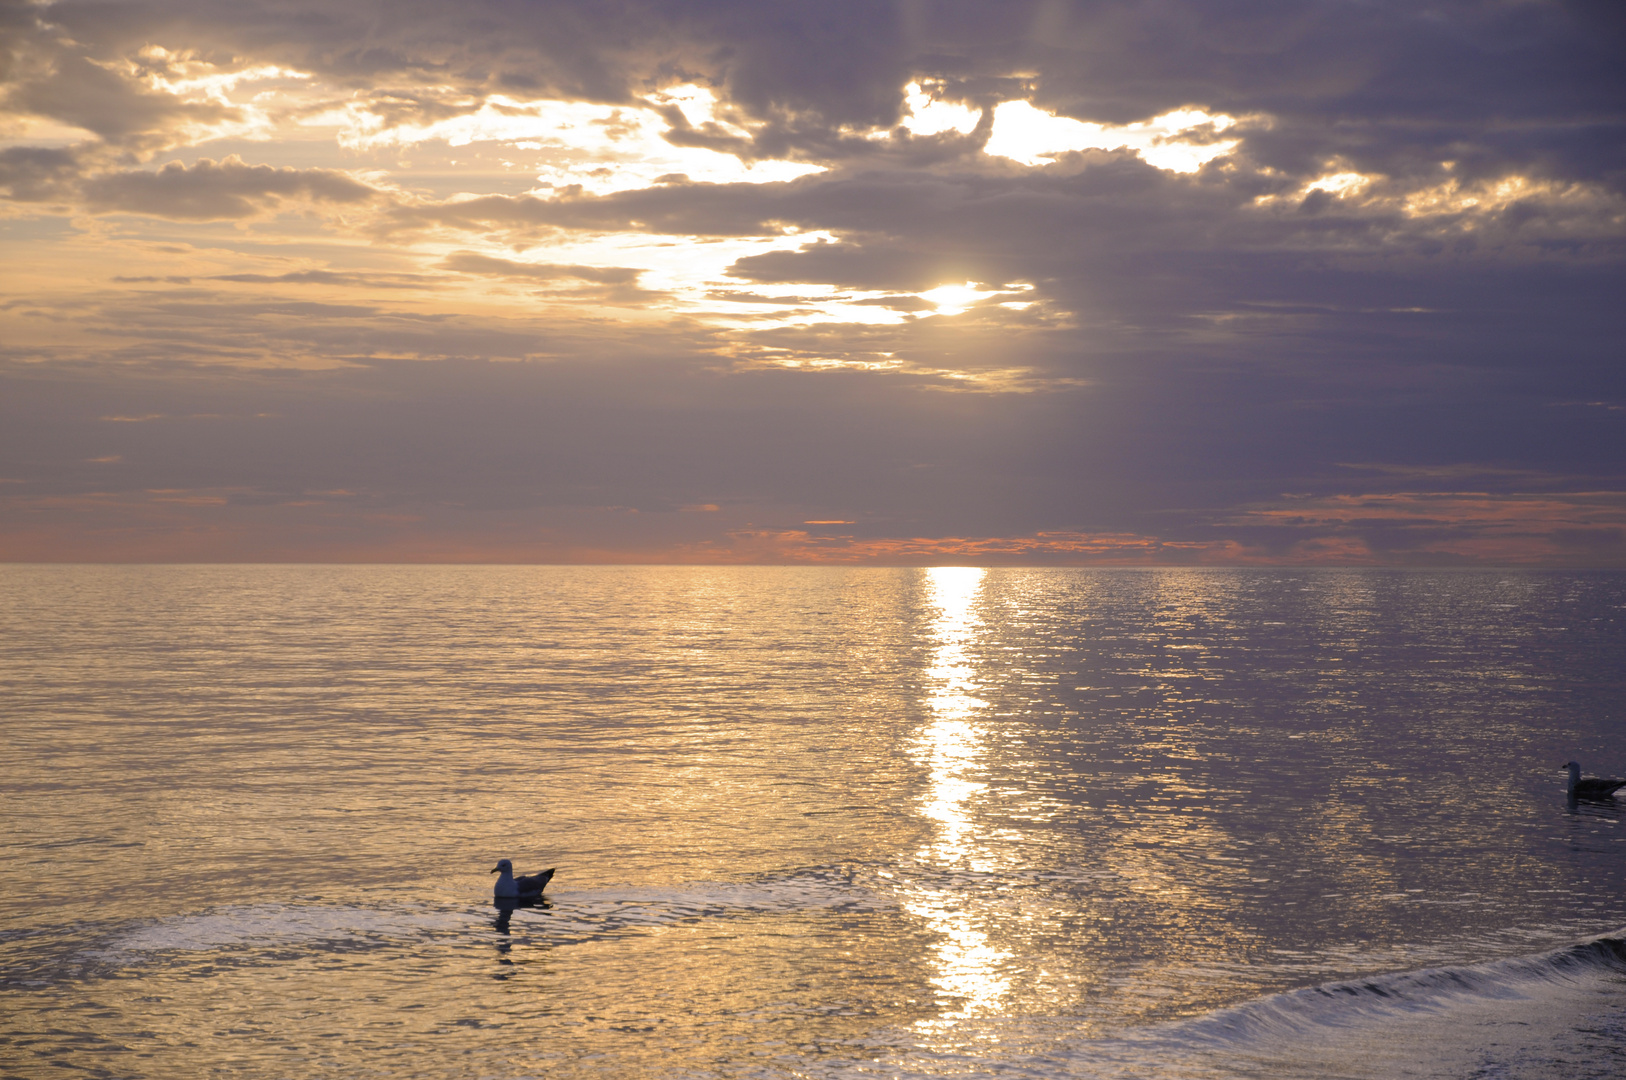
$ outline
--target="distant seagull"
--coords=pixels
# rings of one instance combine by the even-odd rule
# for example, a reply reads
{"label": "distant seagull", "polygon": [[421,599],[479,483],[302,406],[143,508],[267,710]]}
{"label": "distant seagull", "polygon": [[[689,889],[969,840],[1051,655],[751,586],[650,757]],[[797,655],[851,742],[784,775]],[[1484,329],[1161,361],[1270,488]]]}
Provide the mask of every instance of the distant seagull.
{"label": "distant seagull", "polygon": [[1568,776],[1568,797],[1572,800],[1604,800],[1612,798],[1616,790],[1626,786],[1626,779],[1600,778],[1581,778],[1580,767],[1576,761],[1567,762]]}
{"label": "distant seagull", "polygon": [[494,897],[499,899],[508,898],[539,898],[554,874],[556,868],[550,868],[534,876],[514,876],[510,859],[500,859],[492,873],[500,874],[494,886]]}

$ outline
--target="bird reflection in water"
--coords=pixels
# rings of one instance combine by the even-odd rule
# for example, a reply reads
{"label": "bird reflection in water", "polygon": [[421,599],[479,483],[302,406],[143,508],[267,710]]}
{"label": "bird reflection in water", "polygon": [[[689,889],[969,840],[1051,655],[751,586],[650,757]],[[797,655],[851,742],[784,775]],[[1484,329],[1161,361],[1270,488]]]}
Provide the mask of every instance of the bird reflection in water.
{"label": "bird reflection in water", "polygon": [[[546,899],[539,896],[522,898],[504,897],[495,898],[493,903],[498,913],[493,925],[502,934],[509,934],[513,911],[521,909],[550,909],[553,905]],[[504,944],[499,946],[499,951],[506,952],[508,947]]]}
{"label": "bird reflection in water", "polygon": [[[986,573],[980,568],[945,567],[928,569],[925,580],[938,615],[931,626],[932,653],[926,702],[931,714],[917,741],[915,755],[930,771],[921,813],[936,826],[916,858],[934,869],[985,872],[994,866],[981,842],[970,803],[989,786],[979,778],[984,750],[982,729],[976,718],[987,704],[976,696],[976,669],[969,652],[983,626],[973,609]],[[955,1020],[996,1013],[1008,987],[998,968],[1011,955],[991,943],[976,912],[977,896],[975,890],[937,887],[918,882],[904,897],[904,908],[924,919],[937,936],[934,985],[957,1006],[918,1026],[952,1026]]]}

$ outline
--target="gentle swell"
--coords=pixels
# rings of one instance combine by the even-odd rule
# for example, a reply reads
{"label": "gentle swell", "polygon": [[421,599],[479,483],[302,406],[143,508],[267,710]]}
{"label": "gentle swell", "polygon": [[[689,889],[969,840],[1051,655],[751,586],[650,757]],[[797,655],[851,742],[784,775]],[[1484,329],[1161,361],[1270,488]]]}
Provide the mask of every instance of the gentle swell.
{"label": "gentle swell", "polygon": [[1266,998],[1175,1025],[1177,1037],[1185,1041],[1219,1044],[1255,1043],[1284,1035],[1311,1035],[1315,1029],[1375,1023],[1400,1014],[1447,1013],[1469,1001],[1517,1000],[1542,995],[1547,988],[1602,974],[1626,975],[1626,933],[1626,929],[1593,940],[1541,954],[1465,966],[1424,969],[1311,987]]}
{"label": "gentle swell", "polygon": [[[785,1055],[792,1075],[828,1080],[909,1080],[966,1075],[1037,1080],[1065,1075],[1088,1080],[1225,1080],[1301,1078],[1356,1080],[1496,1078],[1500,1080],[1569,1080],[1621,1075],[1599,1063],[1616,1060],[1626,1027],[1626,937],[1626,930],[1543,954],[1468,966],[1426,969],[1327,984],[1265,997],[1203,1016],[1104,1037],[1085,1035],[1064,1017],[993,1017],[961,1021],[926,1044],[910,1029],[881,1030],[851,1044],[861,1060]],[[998,1044],[1007,1051],[991,1061],[985,1047]]]}

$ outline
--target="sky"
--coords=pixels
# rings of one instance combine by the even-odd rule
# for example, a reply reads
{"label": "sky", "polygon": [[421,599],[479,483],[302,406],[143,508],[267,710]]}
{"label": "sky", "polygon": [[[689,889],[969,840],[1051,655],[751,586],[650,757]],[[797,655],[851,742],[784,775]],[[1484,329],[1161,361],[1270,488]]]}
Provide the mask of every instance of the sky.
{"label": "sky", "polygon": [[1626,9],[1616,0],[1148,0],[1144,2],[633,0],[0,0],[0,560],[1205,565],[1626,566]]}

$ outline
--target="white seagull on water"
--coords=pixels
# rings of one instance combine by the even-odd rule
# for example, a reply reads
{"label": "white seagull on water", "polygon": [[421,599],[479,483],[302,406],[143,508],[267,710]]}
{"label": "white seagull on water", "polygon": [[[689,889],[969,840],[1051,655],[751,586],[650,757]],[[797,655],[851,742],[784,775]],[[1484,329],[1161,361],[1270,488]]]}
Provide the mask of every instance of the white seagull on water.
{"label": "white seagull on water", "polygon": [[1579,763],[1570,760],[1566,767],[1568,771],[1568,797],[1572,800],[1579,799],[1593,801],[1611,799],[1618,788],[1626,787],[1626,780],[1610,778],[1581,777]]}
{"label": "white seagull on water", "polygon": [[540,897],[554,874],[556,868],[550,868],[534,876],[514,876],[511,861],[506,858],[500,860],[491,872],[499,875],[494,887],[494,897],[499,899],[532,898]]}

